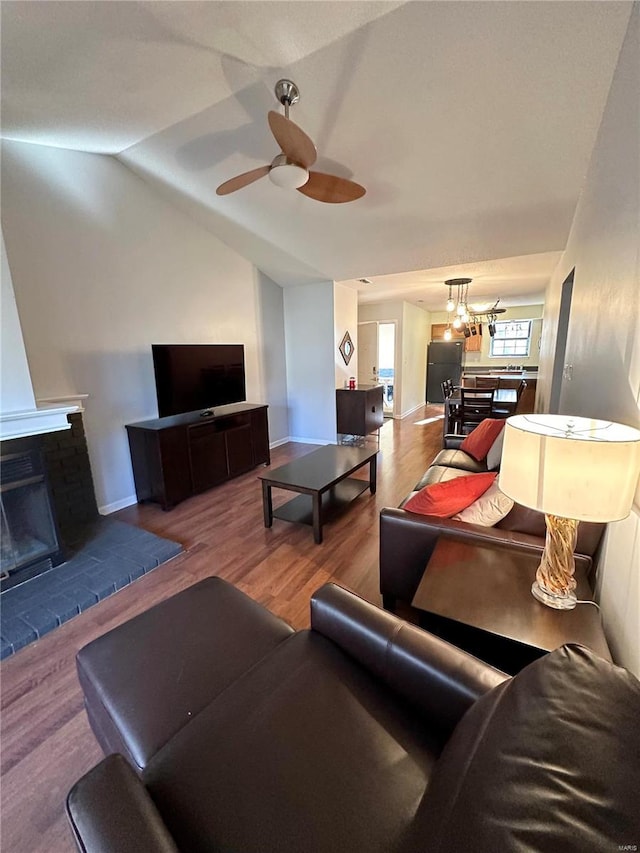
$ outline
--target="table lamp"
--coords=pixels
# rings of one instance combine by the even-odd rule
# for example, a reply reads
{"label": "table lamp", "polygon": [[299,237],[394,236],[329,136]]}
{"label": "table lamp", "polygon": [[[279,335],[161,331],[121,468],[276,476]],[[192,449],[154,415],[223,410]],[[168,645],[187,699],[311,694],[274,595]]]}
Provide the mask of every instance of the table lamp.
{"label": "table lamp", "polygon": [[574,569],[574,551],[579,521],[606,522],[624,519],[630,513],[640,470],[640,431],[625,425],[599,420],[561,415],[521,415],[507,418],[498,487],[517,503],[545,513],[546,537],[544,550],[531,591],[536,600],[556,609],[573,609],[576,604]]}

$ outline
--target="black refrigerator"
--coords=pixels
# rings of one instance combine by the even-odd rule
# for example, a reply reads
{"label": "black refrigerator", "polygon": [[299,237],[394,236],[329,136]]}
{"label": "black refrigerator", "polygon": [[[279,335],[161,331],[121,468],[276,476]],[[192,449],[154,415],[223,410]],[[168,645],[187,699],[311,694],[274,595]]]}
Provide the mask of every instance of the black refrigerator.
{"label": "black refrigerator", "polygon": [[444,402],[441,384],[445,379],[451,379],[454,385],[461,385],[462,362],[464,347],[464,341],[452,341],[450,342],[433,342],[428,345],[427,358],[426,402],[431,403],[439,403]]}

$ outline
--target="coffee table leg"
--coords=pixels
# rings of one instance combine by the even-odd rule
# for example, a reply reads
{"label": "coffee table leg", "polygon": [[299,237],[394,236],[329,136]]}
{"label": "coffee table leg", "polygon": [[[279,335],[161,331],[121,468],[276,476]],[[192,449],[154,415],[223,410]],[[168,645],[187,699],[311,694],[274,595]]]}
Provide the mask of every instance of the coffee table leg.
{"label": "coffee table leg", "polygon": [[370,463],[370,493],[375,495],[377,486],[377,455],[371,458]]}
{"label": "coffee table leg", "polygon": [[312,496],[312,506],[313,524],[314,540],[316,544],[322,544],[322,505],[321,507],[322,497],[320,493],[314,493]]}
{"label": "coffee table leg", "polygon": [[262,483],[263,508],[264,520],[264,526],[269,529],[272,525],[273,518],[272,497],[272,489],[271,485],[263,480]]}

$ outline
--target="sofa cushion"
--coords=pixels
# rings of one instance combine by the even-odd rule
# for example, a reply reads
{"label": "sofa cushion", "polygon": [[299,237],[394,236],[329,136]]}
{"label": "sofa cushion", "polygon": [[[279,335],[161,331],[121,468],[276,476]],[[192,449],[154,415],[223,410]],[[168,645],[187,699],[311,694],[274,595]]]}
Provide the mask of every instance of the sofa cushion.
{"label": "sofa cushion", "polygon": [[488,451],[486,457],[486,463],[488,470],[498,470],[500,467],[503,447],[505,434],[505,430],[501,429]]}
{"label": "sofa cushion", "polygon": [[428,469],[409,495],[405,498],[403,504],[417,492],[426,486],[440,482],[444,482],[465,476],[469,473],[463,470],[434,464]]}
{"label": "sofa cushion", "polygon": [[488,850],[515,853],[526,851],[603,851],[625,849],[621,845],[640,839],[640,813],[637,798],[640,787],[640,729],[637,724],[640,684],[630,673],[603,660],[582,646],[564,646],[525,668],[511,680],[495,688],[472,706],[455,730],[436,767],[414,828],[421,842],[420,849],[432,853],[456,850]]}
{"label": "sofa cushion", "polygon": [[78,673],[91,726],[104,752],[121,752],[139,770],[178,731],[187,724],[216,696],[294,632],[288,625],[240,591],[219,578],[207,578],[117,627],[83,648],[77,655]]}
{"label": "sofa cushion", "polygon": [[180,850],[196,853],[215,851],[241,851],[245,853],[324,853],[388,853],[397,850],[419,804],[440,750],[425,720],[329,640],[313,632],[300,631],[207,707],[154,758],[144,774],[144,781]]}
{"label": "sofa cushion", "polygon": [[489,451],[497,438],[504,428],[505,423],[504,419],[498,419],[486,418],[466,436],[459,448],[477,461],[485,460]]}
{"label": "sofa cushion", "polygon": [[497,473],[490,472],[473,474],[426,486],[408,500],[404,506],[405,510],[426,515],[449,518],[467,507],[486,491],[495,480]]}
{"label": "sofa cushion", "polygon": [[468,507],[453,517],[457,520],[488,527],[492,527],[509,513],[515,502],[501,491],[495,480],[486,492],[482,495]]}
{"label": "sofa cushion", "polygon": [[453,468],[471,473],[477,473],[486,472],[487,467],[484,461],[478,461],[462,450],[458,449],[442,449],[435,457],[431,465],[441,466]]}

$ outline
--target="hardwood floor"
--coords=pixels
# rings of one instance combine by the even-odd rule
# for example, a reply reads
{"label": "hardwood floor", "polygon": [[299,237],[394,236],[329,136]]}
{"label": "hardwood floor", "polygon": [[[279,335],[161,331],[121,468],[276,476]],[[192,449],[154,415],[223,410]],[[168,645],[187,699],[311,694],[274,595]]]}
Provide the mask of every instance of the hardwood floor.
{"label": "hardwood floor", "polygon": [[[71,785],[103,757],[87,722],[75,670],[75,653],[85,644],[161,600],[207,576],[219,574],[298,628],[308,626],[310,594],[325,582],[335,581],[379,605],[378,580],[378,513],[383,506],[396,506],[413,486],[441,446],[442,420],[423,422],[442,414],[442,406],[427,406],[401,421],[386,421],[381,431],[377,495],[366,492],[342,515],[324,527],[324,544],[315,546],[311,528],[275,520],[272,529],[263,528],[261,490],[254,471],[185,502],[167,514],[155,505],[133,506],[112,516],[182,543],[185,552],[4,661],[1,666],[1,796],[0,848],[7,853],[63,853],[76,850],[64,814],[64,800]],[[315,449],[312,445],[288,444],[272,451],[272,468]],[[291,493],[274,490],[274,507],[291,498]],[[368,468],[358,474],[366,479]]]}

